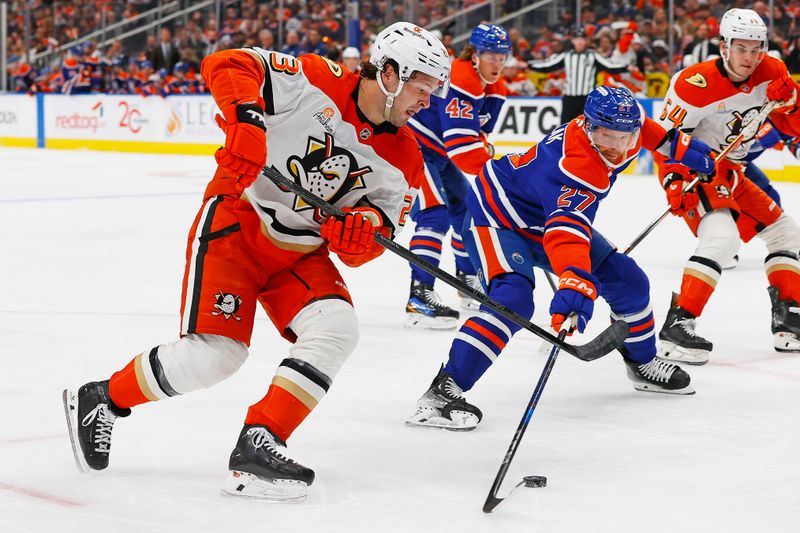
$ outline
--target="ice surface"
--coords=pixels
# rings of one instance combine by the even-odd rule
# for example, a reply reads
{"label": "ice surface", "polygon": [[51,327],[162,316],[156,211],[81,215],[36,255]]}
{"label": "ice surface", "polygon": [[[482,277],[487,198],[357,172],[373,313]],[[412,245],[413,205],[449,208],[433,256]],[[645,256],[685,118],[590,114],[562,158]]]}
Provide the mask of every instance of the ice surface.
{"label": "ice surface", "polygon": [[[716,344],[709,365],[689,370],[698,394],[685,397],[634,392],[617,354],[586,364],[562,353],[507,477],[502,494],[525,475],[547,475],[547,489],[519,489],[490,516],[480,510],[544,362],[538,339],[522,331],[468,396],[486,415],[476,432],[462,433],[407,428],[403,422],[447,355],[453,332],[406,331],[401,326],[408,285],[408,267],[391,253],[357,271],[342,267],[361,321],[361,342],[325,399],[289,441],[290,453],[318,473],[305,504],[271,505],[219,497],[219,488],[247,406],[261,398],[288,346],[260,313],[249,359],[236,375],[211,389],[135,409],[132,416],[116,424],[110,469],[101,473],[79,474],[72,459],[61,406],[60,389],[107,377],[137,353],[176,338],[186,236],[213,168],[213,158],[11,149],[0,149],[0,508],[1,532],[314,532],[318,531],[667,532],[800,532],[800,355],[777,354],[772,348],[762,242],[743,246],[739,268],[726,272],[697,329]],[[632,253],[649,275],[658,327],[695,241],[681,221],[670,216]],[[596,227],[623,248],[666,206],[653,177],[623,177],[601,208]],[[800,214],[800,185],[777,183],[788,212]],[[545,323],[550,290],[541,278],[534,321]],[[600,303],[589,329],[593,336],[606,325],[607,307]],[[441,295],[456,305],[455,291],[441,285]],[[408,229],[398,240],[408,243]]]}

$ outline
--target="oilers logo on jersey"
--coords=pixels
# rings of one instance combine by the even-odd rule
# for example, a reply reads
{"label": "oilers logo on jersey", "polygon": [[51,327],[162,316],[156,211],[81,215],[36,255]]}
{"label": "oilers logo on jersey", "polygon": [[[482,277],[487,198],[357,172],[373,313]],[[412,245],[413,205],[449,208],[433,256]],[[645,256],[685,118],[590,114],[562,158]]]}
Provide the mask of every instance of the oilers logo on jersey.
{"label": "oilers logo on jersey", "polygon": [[[332,135],[326,134],[323,141],[309,135],[306,152],[303,157],[291,156],[287,162],[287,168],[292,177],[304,188],[326,201],[333,203],[352,190],[367,188],[362,177],[366,174],[372,172],[372,168],[368,166],[359,168],[355,157],[346,149],[336,146]],[[293,206],[294,211],[300,211],[314,208],[297,196]]]}

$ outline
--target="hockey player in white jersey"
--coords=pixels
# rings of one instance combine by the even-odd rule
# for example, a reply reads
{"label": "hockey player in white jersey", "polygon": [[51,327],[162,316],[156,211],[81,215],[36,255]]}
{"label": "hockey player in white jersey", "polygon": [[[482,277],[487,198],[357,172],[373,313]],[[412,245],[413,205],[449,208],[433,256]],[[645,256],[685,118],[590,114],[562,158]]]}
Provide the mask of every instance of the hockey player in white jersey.
{"label": "hockey player in white jersey", "polygon": [[[298,58],[258,48],[220,51],[203,59],[202,74],[222,112],[217,121],[226,134],[225,146],[215,154],[219,166],[190,232],[183,285],[181,335],[178,341],[149,347],[106,380],[87,383],[75,391],[64,390],[64,403],[76,461],[82,470],[102,470],[108,466],[112,429],[117,417],[129,415],[132,407],[211,386],[236,372],[247,358],[257,305],[261,305],[281,335],[294,344],[275,373],[264,398],[249,407],[229,462],[229,475],[222,488],[225,494],[278,501],[302,501],[316,474],[311,469],[288,458],[286,440],[328,392],[334,378],[358,342],[358,325],[349,291],[328,253],[336,253],[343,263],[355,268],[377,257],[384,249],[372,240],[375,232],[391,237],[399,230],[424,173],[420,149],[405,123],[417,112],[429,106],[431,97],[447,94],[450,66],[447,50],[437,38],[414,24],[399,22],[379,33],[369,60],[358,75],[323,57],[311,53]],[[260,173],[265,163],[346,212],[344,219],[325,217],[294,194],[284,190]]]}
{"label": "hockey player in white jersey", "polygon": [[[698,240],[696,249],[685,266],[679,295],[675,298],[659,335],[664,350],[661,357],[691,364],[707,363],[713,344],[695,333],[695,323],[715,289],[722,272],[721,265],[735,255],[741,244],[757,236],[767,245],[765,269],[769,285],[768,293],[772,304],[772,328],[775,350],[800,352],[800,266],[797,253],[800,248],[800,228],[770,197],[744,176],[742,163],[755,139],[755,134],[731,152],[729,157],[717,166],[716,174],[707,178],[691,192],[682,195],[683,185],[695,177],[667,160],[660,159],[659,175],[673,213],[682,216]],[[797,111],[797,88],[782,61],[766,54],[767,28],[757,13],[747,9],[731,9],[723,16],[720,27],[721,57],[694,65],[673,76],[659,120],[665,128],[679,128],[719,151],[725,148],[768,102],[779,102],[772,114],[793,113]]]}

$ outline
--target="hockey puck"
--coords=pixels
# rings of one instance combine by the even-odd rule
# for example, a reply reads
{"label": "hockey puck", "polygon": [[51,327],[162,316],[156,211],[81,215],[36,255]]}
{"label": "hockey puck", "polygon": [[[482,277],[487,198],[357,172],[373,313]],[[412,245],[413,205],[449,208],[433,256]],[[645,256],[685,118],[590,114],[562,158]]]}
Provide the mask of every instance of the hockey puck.
{"label": "hockey puck", "polygon": [[527,488],[541,488],[547,486],[547,478],[544,476],[537,476],[533,475],[531,476],[524,476],[523,480]]}

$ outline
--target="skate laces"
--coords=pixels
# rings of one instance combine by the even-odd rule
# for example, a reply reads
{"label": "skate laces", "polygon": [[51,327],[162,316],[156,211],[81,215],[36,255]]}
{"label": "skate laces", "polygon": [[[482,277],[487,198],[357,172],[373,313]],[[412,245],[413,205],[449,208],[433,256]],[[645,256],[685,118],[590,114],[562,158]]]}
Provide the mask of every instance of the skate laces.
{"label": "skate laces", "polygon": [[111,434],[116,417],[108,408],[106,404],[98,404],[95,408],[86,415],[81,422],[82,426],[90,426],[96,419],[97,423],[93,432],[93,440],[96,447],[95,452],[110,453],[110,446]]}
{"label": "skate laces", "polygon": [[696,333],[694,329],[695,325],[695,318],[675,318],[672,325],[680,328],[689,336],[695,338],[699,337]]}
{"label": "skate laces", "polygon": [[264,448],[272,455],[283,461],[293,463],[295,462],[280,451],[280,448],[286,449],[285,447],[278,443],[275,437],[264,427],[249,428],[246,434],[251,437],[254,448]]}
{"label": "skate laces", "polygon": [[444,396],[448,399],[453,401],[462,399],[461,395],[462,391],[458,385],[454,381],[450,376],[446,376],[440,388]]}
{"label": "skate laces", "polygon": [[645,377],[653,381],[668,382],[677,367],[673,365],[657,359],[653,359],[651,362],[639,365],[639,372]]}

